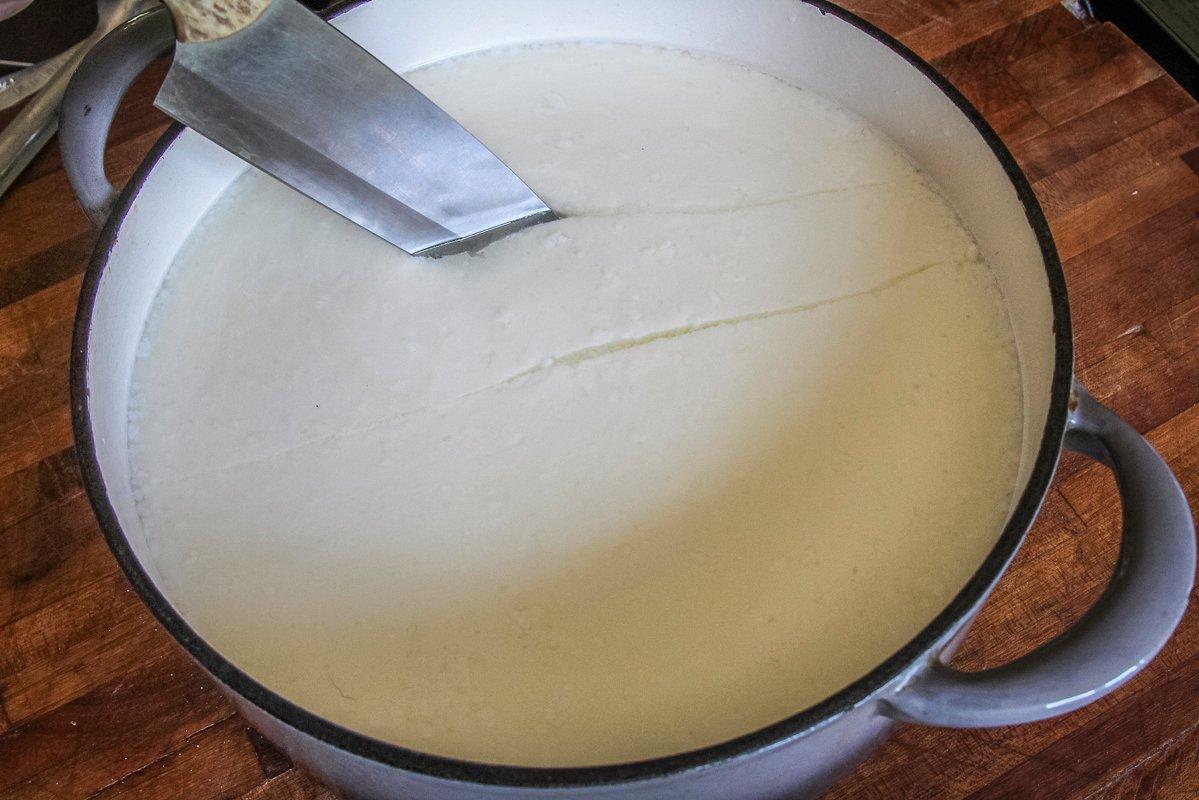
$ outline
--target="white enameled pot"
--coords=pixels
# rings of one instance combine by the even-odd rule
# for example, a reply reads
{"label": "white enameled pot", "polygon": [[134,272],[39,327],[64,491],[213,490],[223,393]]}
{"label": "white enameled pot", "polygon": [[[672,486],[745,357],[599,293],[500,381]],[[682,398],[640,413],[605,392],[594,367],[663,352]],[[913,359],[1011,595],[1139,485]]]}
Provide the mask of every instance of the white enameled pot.
{"label": "white enameled pot", "polygon": [[[1018,491],[1005,529],[993,550],[958,596],[905,647],[840,692],[771,726],[701,750],[630,764],[555,769],[484,765],[424,754],[365,737],[316,716],[250,678],[199,637],[160,591],[130,487],[126,409],[133,360],[151,303],[175,254],[201,217],[246,166],[193,132],[175,127],[166,133],[121,194],[103,177],[103,141],[124,87],[173,37],[163,9],[136,18],[94,51],[72,85],[64,106],[62,141],[65,164],[87,212],[104,229],[83,286],[74,341],[72,391],[74,422],[85,482],[110,545],[134,586],[163,625],[219,683],[248,719],[299,763],[352,798],[535,798],[539,797],[790,798],[818,793],[851,769],[900,721],[959,727],[1023,723],[1070,711],[1101,697],[1134,675],[1160,650],[1184,612],[1196,569],[1194,529],[1186,502],[1167,467],[1140,436],[1073,382],[1070,324],[1063,276],[1046,222],[1027,182],[993,131],[957,92],[910,52],[875,28],[829,3],[794,0],[373,0],[336,11],[335,24],[398,71],[490,47],[542,41],[605,40],[656,44],[721,55],[822,94],[861,117],[895,141],[939,184],[975,236],[996,275],[1010,312],[1021,363],[1025,422]],[[1124,536],[1119,565],[1106,592],[1091,611],[1065,635],[1000,668],[965,675],[944,662],[1020,545],[1045,495],[1063,444],[1112,466],[1124,506]]]}

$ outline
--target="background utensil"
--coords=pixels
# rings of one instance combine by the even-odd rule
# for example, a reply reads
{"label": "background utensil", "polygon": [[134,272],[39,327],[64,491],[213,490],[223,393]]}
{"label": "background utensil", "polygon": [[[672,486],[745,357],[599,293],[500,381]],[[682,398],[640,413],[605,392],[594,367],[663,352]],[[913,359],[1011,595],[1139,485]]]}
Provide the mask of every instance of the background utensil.
{"label": "background utensil", "polygon": [[32,0],[0,0],[0,21],[18,13],[31,4]]}
{"label": "background utensil", "polygon": [[155,102],[159,108],[235,154],[407,252],[422,255],[439,255],[476,248],[505,233],[553,218],[553,213],[508,167],[446,113],[358,45],[293,0],[250,0],[216,10],[216,0],[165,0],[174,18],[178,40],[173,63]]}
{"label": "background utensil", "polygon": [[0,77],[0,110],[10,108],[41,89],[73,56],[83,45],[82,41],[55,56],[4,76]]}
{"label": "background utensil", "polygon": [[[56,131],[62,99],[73,73],[90,48],[110,31],[141,10],[151,5],[153,0],[97,0],[98,22],[96,30],[84,40],[61,56],[62,62],[46,78],[40,90],[28,88],[43,78],[40,74],[32,74],[21,80],[24,91],[37,93],[0,134],[0,196],[5,192]],[[28,69],[38,69],[41,64]]]}

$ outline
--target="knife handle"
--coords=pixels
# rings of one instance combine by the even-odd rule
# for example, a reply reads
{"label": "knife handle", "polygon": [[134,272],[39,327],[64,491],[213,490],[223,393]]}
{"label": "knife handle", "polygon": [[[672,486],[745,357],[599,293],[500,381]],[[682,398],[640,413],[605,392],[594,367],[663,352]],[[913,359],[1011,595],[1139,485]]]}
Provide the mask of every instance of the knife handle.
{"label": "knife handle", "polygon": [[177,39],[181,42],[205,42],[224,38],[239,31],[255,21],[270,4],[271,0],[162,0],[170,11],[174,20]]}

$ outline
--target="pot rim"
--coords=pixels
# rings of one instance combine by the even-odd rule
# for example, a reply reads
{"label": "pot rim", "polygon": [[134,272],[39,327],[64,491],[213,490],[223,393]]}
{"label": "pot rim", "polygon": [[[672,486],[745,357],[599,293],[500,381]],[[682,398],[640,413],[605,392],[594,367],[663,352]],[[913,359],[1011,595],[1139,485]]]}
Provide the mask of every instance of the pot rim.
{"label": "pot rim", "polygon": [[[1019,548],[1040,507],[1056,468],[1065,430],[1073,373],[1073,352],[1069,308],[1063,271],[1050,229],[1029,182],[1002,141],[973,105],[928,63],[877,26],[827,0],[799,0],[849,24],[894,51],[927,78],[967,117],[991,150],[1015,188],[1042,253],[1053,314],[1054,362],[1048,416],[1036,459],[1021,497],[994,547],[955,598],[909,642],[862,677],[823,700],[780,721],[726,741],[685,752],[638,761],[582,767],[529,767],[491,764],[430,754],[376,739],[334,723],[282,697],[235,666],[194,631],[154,584],[134,553],[112,507],[97,456],[90,418],[87,366],[92,312],[102,277],[119,232],[138,191],[184,127],[176,122],[161,136],[122,191],[112,213],[101,232],[83,279],[74,328],[70,369],[71,414],[82,481],[108,545],[133,588],[160,623],[197,663],[233,692],[294,729],[335,748],[378,763],[427,776],[466,783],[527,788],[569,788],[648,781],[711,766],[762,751],[812,731],[868,701],[924,655],[982,601]],[[370,0],[342,0],[325,14],[336,15]]]}

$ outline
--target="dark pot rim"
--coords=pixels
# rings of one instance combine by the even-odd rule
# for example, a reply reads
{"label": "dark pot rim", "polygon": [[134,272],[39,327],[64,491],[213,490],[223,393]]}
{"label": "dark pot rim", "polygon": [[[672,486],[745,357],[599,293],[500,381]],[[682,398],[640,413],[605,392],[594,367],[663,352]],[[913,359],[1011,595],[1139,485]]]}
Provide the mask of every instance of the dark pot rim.
{"label": "dark pot rim", "polygon": [[[72,418],[83,483],[109,546],[131,584],[160,623],[202,667],[232,691],[293,728],[328,745],[381,764],[442,779],[489,785],[538,788],[558,788],[625,783],[657,779],[739,758],[799,736],[861,705],[924,655],[985,597],[1021,544],[1048,489],[1061,450],[1072,380],[1073,356],[1068,301],[1062,268],[1046,219],[1026,177],[996,133],[964,96],[915,53],[869,22],[825,0],[801,0],[825,14],[831,14],[895,51],[941,90],[969,120],[989,146],[1015,188],[1041,249],[1052,306],[1055,355],[1049,414],[1033,469],[1015,510],[993,549],[966,585],[943,610],[907,644],[862,677],[822,701],[774,724],[717,744],[677,754],[639,761],[587,767],[554,768],[495,765],[433,755],[375,739],[333,723],[281,697],[229,662],[193,630],[153,583],[131,548],[112,507],[98,461],[90,418],[87,363],[92,311],[103,273],[124,219],[144,181],[183,128],[176,123],[163,134],[122,191],[113,212],[102,231],[83,280],[73,335],[70,381]],[[334,16],[367,0],[347,0],[329,12]]]}

